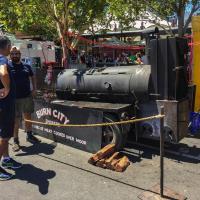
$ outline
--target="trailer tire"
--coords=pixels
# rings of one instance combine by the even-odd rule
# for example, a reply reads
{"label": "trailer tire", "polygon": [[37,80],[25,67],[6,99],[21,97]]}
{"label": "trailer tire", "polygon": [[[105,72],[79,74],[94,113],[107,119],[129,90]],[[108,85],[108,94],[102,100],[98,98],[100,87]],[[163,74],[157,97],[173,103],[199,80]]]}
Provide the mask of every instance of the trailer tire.
{"label": "trailer tire", "polygon": [[[119,150],[123,148],[126,142],[127,135],[127,131],[125,131],[121,125],[109,125],[111,126],[107,126],[103,127],[103,131],[102,132],[103,136],[102,141],[102,146],[106,146],[108,144],[114,144],[116,145],[116,149]],[[108,123],[113,122],[119,121],[114,115],[110,114],[104,114],[103,121]],[[107,140],[104,138],[108,137],[109,139],[109,136],[110,136],[110,140]],[[111,134],[109,135],[106,134]]]}

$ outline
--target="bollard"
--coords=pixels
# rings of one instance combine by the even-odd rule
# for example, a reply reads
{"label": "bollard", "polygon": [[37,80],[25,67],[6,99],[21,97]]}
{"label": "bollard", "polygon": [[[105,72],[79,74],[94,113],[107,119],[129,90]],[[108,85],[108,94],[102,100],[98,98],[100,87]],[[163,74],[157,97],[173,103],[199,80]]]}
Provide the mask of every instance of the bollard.
{"label": "bollard", "polygon": [[150,189],[150,191],[146,191],[139,195],[138,198],[142,200],[158,200],[171,199],[186,200],[187,198],[180,194],[175,191],[171,190],[170,188],[164,187],[164,144],[165,140],[164,129],[164,106],[161,106],[160,109],[160,115],[162,115],[160,119],[159,118],[160,126],[160,184],[157,184]]}
{"label": "bollard", "polygon": [[[164,158],[163,160],[164,154],[164,119],[162,116],[160,119],[160,196],[163,197],[164,195],[163,196],[164,184]],[[164,106],[161,106],[160,109],[160,114],[163,115],[164,115]]]}

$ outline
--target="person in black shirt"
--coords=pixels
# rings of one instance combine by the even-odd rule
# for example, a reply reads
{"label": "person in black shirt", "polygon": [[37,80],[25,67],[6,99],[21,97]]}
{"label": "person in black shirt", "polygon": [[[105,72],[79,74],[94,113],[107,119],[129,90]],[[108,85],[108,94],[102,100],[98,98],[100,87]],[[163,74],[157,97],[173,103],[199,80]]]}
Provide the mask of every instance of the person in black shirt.
{"label": "person in black shirt", "polygon": [[17,162],[11,158],[10,159],[8,148],[8,143],[9,139],[13,136],[14,123],[15,117],[15,84],[10,71],[8,61],[6,57],[7,56],[8,56],[10,52],[11,44],[10,40],[5,36],[0,35],[0,40],[0,161],[2,157],[2,161],[0,169],[0,180],[7,180],[14,176],[3,169],[4,168],[16,169],[22,167],[22,164]]}
{"label": "person in black shirt", "polygon": [[[20,148],[18,133],[19,125],[20,120],[23,114],[24,119],[31,120],[31,115],[34,111],[34,106],[33,97],[35,94],[35,80],[33,72],[30,66],[22,63],[21,60],[21,54],[20,50],[15,47],[14,46],[11,50],[10,54],[11,64],[10,62],[10,67],[16,86],[16,106],[15,113],[16,111],[15,118],[14,140],[13,151],[18,151]],[[25,122],[25,127],[27,134],[27,141],[34,143],[39,142],[39,139],[35,137],[32,133],[32,124],[29,122]]]}

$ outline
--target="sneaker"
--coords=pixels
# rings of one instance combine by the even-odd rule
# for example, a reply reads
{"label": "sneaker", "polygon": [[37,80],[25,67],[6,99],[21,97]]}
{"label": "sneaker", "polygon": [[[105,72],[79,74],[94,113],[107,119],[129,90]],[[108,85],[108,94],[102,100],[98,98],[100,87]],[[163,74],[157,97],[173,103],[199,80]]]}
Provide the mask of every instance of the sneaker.
{"label": "sneaker", "polygon": [[11,174],[6,171],[2,168],[0,166],[0,181],[3,181],[11,179],[13,176],[13,174]]}
{"label": "sneaker", "polygon": [[11,158],[9,159],[3,159],[2,163],[2,167],[8,169],[18,169],[22,167],[22,164],[18,162]]}
{"label": "sneaker", "polygon": [[20,147],[19,143],[14,143],[12,147],[12,150],[15,152],[19,151],[21,149],[21,145]]}
{"label": "sneaker", "polygon": [[34,143],[38,143],[42,141],[40,140],[36,137],[33,135],[31,134],[27,136],[27,141],[34,144]]}

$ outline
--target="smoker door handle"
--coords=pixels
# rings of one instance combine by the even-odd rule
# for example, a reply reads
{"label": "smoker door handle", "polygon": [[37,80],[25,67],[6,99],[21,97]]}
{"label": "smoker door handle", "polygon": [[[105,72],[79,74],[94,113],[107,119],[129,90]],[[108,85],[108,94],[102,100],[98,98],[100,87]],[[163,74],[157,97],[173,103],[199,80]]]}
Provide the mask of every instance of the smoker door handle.
{"label": "smoker door handle", "polygon": [[185,67],[183,66],[178,66],[174,68],[173,71],[177,71],[183,69]]}
{"label": "smoker door handle", "polygon": [[104,87],[107,89],[112,89],[112,84],[108,82],[104,82]]}

